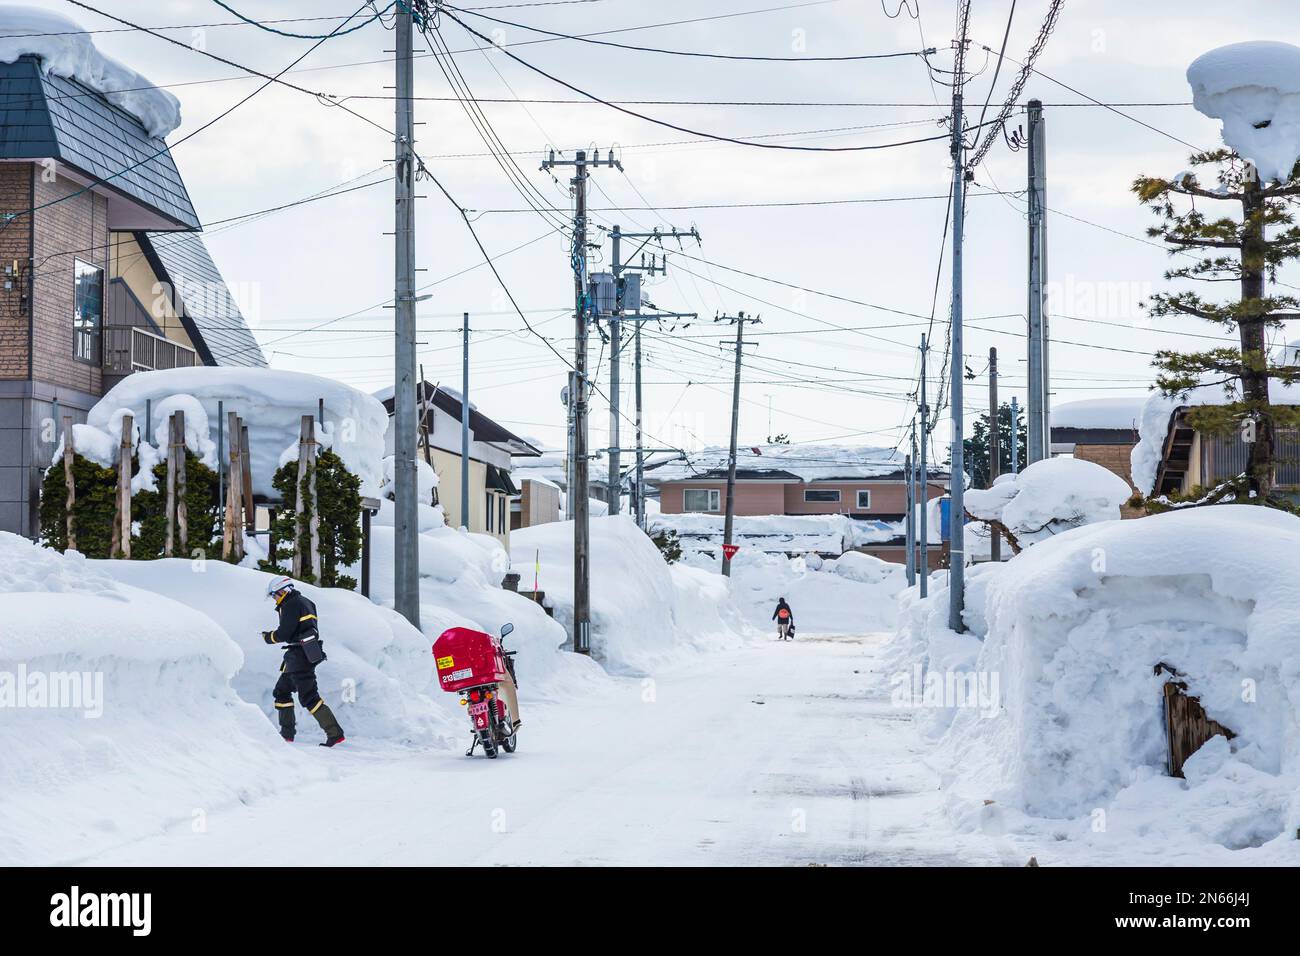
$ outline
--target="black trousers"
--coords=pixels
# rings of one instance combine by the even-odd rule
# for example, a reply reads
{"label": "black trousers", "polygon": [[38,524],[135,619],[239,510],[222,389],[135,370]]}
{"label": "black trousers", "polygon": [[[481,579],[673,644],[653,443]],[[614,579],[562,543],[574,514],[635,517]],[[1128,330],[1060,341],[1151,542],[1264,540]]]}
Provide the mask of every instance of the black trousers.
{"label": "black trousers", "polygon": [[278,709],[287,710],[292,713],[292,694],[296,692],[298,696],[298,703],[310,712],[321,699],[318,689],[314,665],[308,662],[302,649],[298,647],[291,647],[285,653],[280,676],[274,688],[273,697]]}

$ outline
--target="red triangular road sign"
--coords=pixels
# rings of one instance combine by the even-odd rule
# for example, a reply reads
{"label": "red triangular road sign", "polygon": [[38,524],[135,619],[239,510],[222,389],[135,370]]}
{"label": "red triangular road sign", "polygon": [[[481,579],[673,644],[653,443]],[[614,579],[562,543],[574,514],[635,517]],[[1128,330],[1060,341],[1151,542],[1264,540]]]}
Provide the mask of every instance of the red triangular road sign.
{"label": "red triangular road sign", "polygon": [[727,559],[732,559],[739,549],[739,545],[733,544],[723,544],[722,548],[724,555]]}

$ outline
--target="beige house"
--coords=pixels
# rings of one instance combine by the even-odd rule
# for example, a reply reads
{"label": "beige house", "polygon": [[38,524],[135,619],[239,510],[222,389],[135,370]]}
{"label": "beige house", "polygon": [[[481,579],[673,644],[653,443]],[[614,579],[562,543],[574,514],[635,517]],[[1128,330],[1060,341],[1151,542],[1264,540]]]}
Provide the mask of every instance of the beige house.
{"label": "beige house", "polygon": [[[537,448],[481,413],[471,403],[469,411],[469,489],[464,497],[461,485],[462,438],[462,405],[459,393],[426,382],[417,384],[417,407],[423,406],[419,416],[418,455],[432,467],[439,480],[433,503],[443,507],[447,523],[455,528],[462,525],[462,501],[468,499],[468,531],[492,534],[508,548],[512,519],[512,500],[521,494],[510,475],[513,457],[535,457],[542,454]],[[386,438],[386,453],[392,454],[395,435],[391,423],[394,412],[394,390],[390,387],[374,393],[390,414],[390,426]]]}

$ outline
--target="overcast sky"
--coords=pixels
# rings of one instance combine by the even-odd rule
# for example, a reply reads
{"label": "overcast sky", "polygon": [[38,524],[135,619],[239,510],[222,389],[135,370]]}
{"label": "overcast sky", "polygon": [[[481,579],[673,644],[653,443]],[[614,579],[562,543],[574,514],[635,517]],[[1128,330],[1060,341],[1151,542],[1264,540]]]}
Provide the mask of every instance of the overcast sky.
{"label": "overcast sky", "polygon": [[[704,243],[669,256],[668,275],[650,282],[648,295],[661,309],[701,314],[688,328],[645,328],[647,443],[690,447],[727,441],[731,360],[711,319],[718,311],[762,314],[747,361],[740,425],[741,444],[761,443],[771,430],[800,440],[894,446],[912,413],[907,400],[932,302],[950,173],[946,141],[864,152],[812,153],[711,142],[591,103],[470,36],[446,18],[440,28],[475,97],[512,100],[482,107],[529,180],[559,208],[569,209],[567,176],[558,183],[537,169],[545,148],[616,147],[625,170],[593,172],[593,223],[635,229],[697,226]],[[1099,107],[1038,75],[1024,89],[1047,104],[1049,269],[1053,292],[1053,401],[1144,393],[1151,379],[1149,351],[1188,343],[1174,332],[1213,333],[1202,323],[1147,319],[1137,302],[1163,284],[1166,253],[1139,240],[1150,218],[1128,191],[1134,176],[1184,170],[1189,149],[1219,144],[1218,124],[1191,110],[1184,70],[1205,49],[1243,39],[1290,39],[1300,19],[1290,3],[1069,0],[1038,64],[1043,73],[1103,102],[1180,104],[1121,107],[1133,120]],[[326,375],[369,390],[392,382],[392,188],[383,171],[393,146],[382,131],[312,97],[275,86],[174,150],[200,219],[209,223],[349,183],[385,183],[210,233],[207,244],[238,296],[272,365]],[[845,62],[742,62],[625,51],[558,39],[507,48],[544,71],[607,100],[815,101],[856,106],[637,105],[628,107],[677,126],[720,135],[810,146],[878,144],[939,135],[950,104],[918,56]],[[891,19],[899,0],[828,0],[780,5],[778,0],[595,0],[570,4],[483,10],[493,16],[568,34],[618,30],[606,40],[681,50],[765,56],[838,56],[938,48],[934,65],[950,65],[956,3],[914,0]],[[430,381],[460,383],[459,315],[468,310],[474,328],[471,397],[483,412],[550,447],[563,446],[562,363],[514,315],[456,212],[431,183],[422,184],[418,215],[418,282],[431,297],[420,304],[420,357]],[[534,327],[568,356],[572,349],[572,281],[565,240],[523,202],[454,100],[417,103],[417,149],[459,205],[475,210],[478,233]],[[1003,398],[1023,393],[1026,227],[1021,196],[972,196],[967,206],[965,363],[978,377],[967,386],[967,408],[987,407],[987,349],[999,348]],[[180,97],[185,121],[173,141],[227,109],[263,81],[151,36],[128,31],[98,34],[100,46]],[[317,48],[287,79],[336,98],[388,129],[393,126],[391,32],[376,24]],[[170,35],[259,70],[277,73],[311,46],[245,24],[171,31]],[[973,6],[968,107],[979,114],[993,71],[1011,0],[977,0]],[[94,5],[148,27],[228,23],[233,17],[209,1],[99,0]],[[998,141],[976,175],[975,190],[1024,190],[1027,156]],[[264,20],[353,12],[348,0],[329,4],[232,0],[238,10]],[[1048,0],[1018,0],[1007,55],[1022,60],[1042,24]],[[418,96],[448,97],[448,84],[426,49],[415,68]],[[671,206],[877,199],[934,198],[836,205],[672,210]],[[935,325],[934,380],[946,331],[949,260],[945,257]],[[467,16],[468,23],[507,45],[544,37]],[[716,264],[878,306],[871,309],[727,271]],[[115,24],[63,1],[46,4],[95,30]],[[593,408],[593,445],[605,445],[608,408],[599,398]],[[1019,69],[1008,59],[993,91],[992,116]],[[332,22],[281,23],[303,33],[327,32]],[[593,335],[590,354],[605,358],[599,385],[608,379],[608,353]],[[705,17],[718,19],[632,30],[645,25]],[[607,242],[592,268],[608,266]],[[630,360],[623,376],[630,415]],[[514,98],[571,101],[520,105]],[[465,0],[484,7],[511,0]]]}

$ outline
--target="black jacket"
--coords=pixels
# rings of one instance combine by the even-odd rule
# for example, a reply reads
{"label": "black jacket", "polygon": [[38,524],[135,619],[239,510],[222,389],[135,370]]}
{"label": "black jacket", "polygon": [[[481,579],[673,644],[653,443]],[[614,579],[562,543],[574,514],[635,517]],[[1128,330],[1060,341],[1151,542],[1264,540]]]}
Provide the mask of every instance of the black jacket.
{"label": "black jacket", "polygon": [[793,621],[793,613],[788,604],[783,600],[778,602],[771,619],[776,620],[780,611],[784,608],[789,614],[788,620]]}
{"label": "black jacket", "polygon": [[314,637],[319,637],[318,622],[314,603],[295,590],[291,593],[278,605],[279,624],[275,631],[265,632],[266,642],[272,644],[299,645],[304,640]]}

